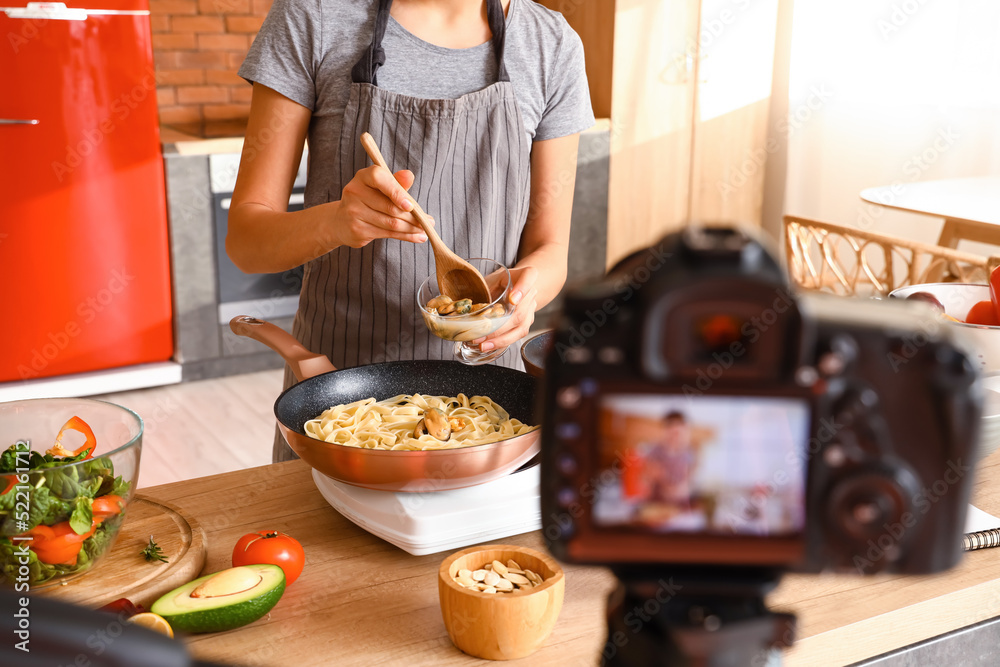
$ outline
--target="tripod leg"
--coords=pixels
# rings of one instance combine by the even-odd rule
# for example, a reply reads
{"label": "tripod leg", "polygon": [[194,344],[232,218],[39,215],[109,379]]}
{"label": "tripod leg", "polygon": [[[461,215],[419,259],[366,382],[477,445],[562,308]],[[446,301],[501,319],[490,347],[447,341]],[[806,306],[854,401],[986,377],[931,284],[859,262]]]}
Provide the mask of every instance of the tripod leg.
{"label": "tripod leg", "polygon": [[791,644],[794,633],[795,616],[770,612],[759,597],[665,596],[662,601],[656,596],[639,596],[629,592],[624,585],[620,585],[608,596],[608,635],[602,654],[601,664],[612,667],[774,667],[781,664],[780,648]]}

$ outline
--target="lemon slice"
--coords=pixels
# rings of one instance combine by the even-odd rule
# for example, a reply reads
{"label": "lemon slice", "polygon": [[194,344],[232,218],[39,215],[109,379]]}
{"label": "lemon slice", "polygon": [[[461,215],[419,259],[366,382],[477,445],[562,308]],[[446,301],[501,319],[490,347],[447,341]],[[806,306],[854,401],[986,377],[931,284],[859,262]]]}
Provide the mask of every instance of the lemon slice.
{"label": "lemon slice", "polygon": [[174,634],[172,629],[168,622],[161,616],[157,614],[148,612],[144,612],[135,615],[128,619],[128,622],[156,631],[173,638]]}

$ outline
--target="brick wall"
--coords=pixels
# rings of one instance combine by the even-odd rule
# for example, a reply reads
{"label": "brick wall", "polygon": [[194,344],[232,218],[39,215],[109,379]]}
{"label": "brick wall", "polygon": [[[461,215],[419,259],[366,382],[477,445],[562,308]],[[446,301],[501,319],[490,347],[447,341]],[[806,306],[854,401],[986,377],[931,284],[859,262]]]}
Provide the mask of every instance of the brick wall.
{"label": "brick wall", "polygon": [[251,87],[235,74],[271,5],[271,0],[149,0],[155,65],[157,74],[157,93],[161,123],[180,131],[201,136],[220,136],[242,133],[249,110]]}

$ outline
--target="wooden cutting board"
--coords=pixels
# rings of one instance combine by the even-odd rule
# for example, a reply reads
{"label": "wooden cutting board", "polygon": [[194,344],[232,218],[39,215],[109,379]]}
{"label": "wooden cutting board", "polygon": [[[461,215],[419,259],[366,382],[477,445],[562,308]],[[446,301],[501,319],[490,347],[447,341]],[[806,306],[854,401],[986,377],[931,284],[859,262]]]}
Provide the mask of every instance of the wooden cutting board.
{"label": "wooden cutting board", "polygon": [[[127,508],[126,519],[111,552],[98,562],[92,570],[68,581],[32,589],[39,594],[94,608],[123,597],[147,608],[160,596],[181,585],[196,578],[204,567],[206,555],[206,539],[204,531],[198,522],[171,504],[136,496]],[[169,562],[147,562],[139,553],[146,546],[151,535],[162,549]]]}

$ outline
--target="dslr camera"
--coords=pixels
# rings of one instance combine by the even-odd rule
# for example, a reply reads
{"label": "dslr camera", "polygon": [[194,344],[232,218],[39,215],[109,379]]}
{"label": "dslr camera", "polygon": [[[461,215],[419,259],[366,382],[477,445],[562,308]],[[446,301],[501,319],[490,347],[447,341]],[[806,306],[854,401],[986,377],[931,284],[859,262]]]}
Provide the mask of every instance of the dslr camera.
{"label": "dslr camera", "polygon": [[942,322],[921,304],[793,294],[778,263],[762,243],[740,228],[693,226],[625,259],[600,280],[568,293],[546,361],[542,442],[542,501],[544,532],[550,552],[566,562],[608,565],[622,571],[639,566],[694,566],[701,572],[753,568],[805,572],[822,571],[932,573],[948,569],[959,561],[982,406],[982,387],[958,328]]}

